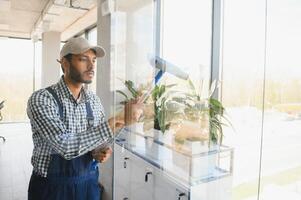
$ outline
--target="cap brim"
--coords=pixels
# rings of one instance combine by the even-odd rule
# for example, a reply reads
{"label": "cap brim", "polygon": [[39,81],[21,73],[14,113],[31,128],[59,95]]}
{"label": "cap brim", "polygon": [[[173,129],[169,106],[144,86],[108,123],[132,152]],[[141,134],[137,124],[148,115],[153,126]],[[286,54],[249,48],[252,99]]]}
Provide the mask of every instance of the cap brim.
{"label": "cap brim", "polygon": [[104,57],[106,53],[105,52],[105,51],[102,47],[98,46],[93,46],[89,49],[93,49],[96,53],[96,57]]}

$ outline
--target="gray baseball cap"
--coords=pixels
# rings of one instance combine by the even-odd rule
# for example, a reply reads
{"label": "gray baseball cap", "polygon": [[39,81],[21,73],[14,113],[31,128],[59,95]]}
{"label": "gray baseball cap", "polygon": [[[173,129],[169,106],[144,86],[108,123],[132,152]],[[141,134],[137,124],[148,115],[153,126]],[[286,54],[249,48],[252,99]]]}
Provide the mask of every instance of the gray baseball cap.
{"label": "gray baseball cap", "polygon": [[100,46],[95,46],[91,45],[87,39],[80,37],[76,37],[78,38],[72,38],[65,43],[60,52],[60,59],[69,54],[80,54],[85,52],[89,50],[89,49],[93,49],[96,53],[96,57],[104,57],[105,55],[105,49]]}

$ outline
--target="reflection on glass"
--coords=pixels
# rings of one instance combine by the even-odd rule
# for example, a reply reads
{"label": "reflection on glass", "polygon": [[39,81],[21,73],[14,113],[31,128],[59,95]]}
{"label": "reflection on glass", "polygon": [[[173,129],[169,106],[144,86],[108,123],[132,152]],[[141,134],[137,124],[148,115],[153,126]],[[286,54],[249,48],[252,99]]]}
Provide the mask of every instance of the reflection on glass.
{"label": "reflection on glass", "polygon": [[162,42],[161,53],[163,58],[177,66],[189,76],[188,81],[179,78],[171,73],[165,73],[160,85],[172,85],[166,92],[172,94],[167,98],[172,100],[165,103],[172,108],[176,111],[174,113],[171,109],[166,112],[166,121],[177,125],[176,136],[176,141],[183,142],[187,139],[194,140],[208,140],[208,114],[204,113],[200,107],[207,107],[206,98],[208,98],[211,57],[211,34],[212,22],[211,18],[212,10],[212,1],[198,1],[188,0],[185,4],[181,1],[165,0],[162,3]]}
{"label": "reflection on glass", "polygon": [[0,52],[1,58],[0,75],[1,79],[0,92],[1,90],[0,99],[2,100],[6,100],[5,107],[1,110],[3,118],[3,122],[11,122],[24,121],[27,119],[26,112],[26,104],[29,97],[33,90],[33,50],[34,46],[31,40],[15,39],[0,39]]}
{"label": "reflection on glass", "polygon": [[[144,115],[137,123],[133,123],[125,127],[117,137],[115,149],[115,198],[120,199],[189,199],[193,200],[204,199],[210,200],[227,199],[231,196],[228,191],[231,186],[232,161],[233,149],[224,146],[220,146],[217,138],[209,147],[209,106],[212,102],[208,100],[210,94],[209,87],[211,56],[212,1],[190,1],[186,2],[170,0],[158,1],[130,1],[118,0],[117,5],[117,11],[113,17],[113,43],[112,60],[114,68],[114,88],[116,92],[116,113],[123,117],[123,105],[133,99],[141,96],[144,101]],[[161,12],[160,20],[155,17],[155,12]],[[160,3],[161,10],[157,9],[155,3]],[[124,115],[125,119],[131,119],[128,115]],[[156,37],[156,33],[161,33],[160,37]],[[161,48],[154,48],[159,44]],[[216,100],[214,105],[219,105]],[[159,49],[161,52],[154,52]],[[162,30],[158,30],[161,26]]]}
{"label": "reflection on glass", "polygon": [[[117,12],[114,13],[112,24],[112,41],[113,49],[111,54],[113,69],[112,85],[114,90],[119,90],[120,92],[116,94],[115,111],[122,117],[123,106],[119,103],[128,99],[137,97],[138,93],[140,94],[152,79],[154,69],[150,63],[148,55],[154,53],[153,46],[154,46],[153,31],[153,15],[154,1],[150,0],[137,1],[119,0],[116,2]],[[154,190],[153,186],[152,169],[146,169],[145,162],[132,154],[129,148],[125,148],[123,139],[121,144],[114,147],[115,152],[114,167],[115,178],[114,183],[115,191],[114,193],[115,199],[142,199],[147,200],[152,198]],[[138,135],[144,132],[143,122],[127,126],[131,134],[126,134],[125,138],[130,146],[137,146],[134,151],[145,152],[146,140]]]}
{"label": "reflection on glass", "polygon": [[264,123],[264,128],[262,160],[262,169],[261,178],[262,186],[260,192],[260,199],[273,199],[277,200],[284,199],[294,200],[301,199],[301,153],[301,137],[300,133],[301,127],[301,102],[301,97],[300,93],[301,85],[301,71],[300,64],[301,42],[300,35],[301,31],[299,19],[301,16],[300,10],[301,6],[301,2],[291,0],[283,1],[277,0],[275,1],[268,1],[267,11],[268,15],[267,28],[268,32],[267,37],[267,56],[266,75]]}

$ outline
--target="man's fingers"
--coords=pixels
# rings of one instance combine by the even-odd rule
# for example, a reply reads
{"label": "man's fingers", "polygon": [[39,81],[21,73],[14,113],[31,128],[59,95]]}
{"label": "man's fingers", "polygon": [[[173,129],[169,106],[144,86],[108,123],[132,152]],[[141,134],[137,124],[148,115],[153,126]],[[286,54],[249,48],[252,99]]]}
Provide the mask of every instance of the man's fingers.
{"label": "man's fingers", "polygon": [[107,153],[111,154],[113,151],[111,147],[108,147],[106,151]]}
{"label": "man's fingers", "polygon": [[102,163],[109,159],[109,158],[113,151],[111,147],[108,147],[108,148],[102,151],[98,152],[98,154],[94,157],[96,157],[98,161]]}

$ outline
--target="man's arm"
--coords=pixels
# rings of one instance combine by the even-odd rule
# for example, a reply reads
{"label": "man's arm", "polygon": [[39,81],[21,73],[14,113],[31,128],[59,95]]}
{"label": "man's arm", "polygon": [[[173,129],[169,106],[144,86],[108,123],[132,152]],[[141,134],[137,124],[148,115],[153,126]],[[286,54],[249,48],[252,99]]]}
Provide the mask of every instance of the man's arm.
{"label": "man's arm", "polygon": [[89,128],[88,130],[78,133],[73,133],[69,130],[68,130],[64,124],[60,119],[58,112],[58,108],[53,97],[49,93],[45,91],[40,91],[33,94],[29,100],[27,110],[28,116],[35,127],[41,135],[42,138],[49,142],[50,145],[55,151],[66,159],[69,160],[84,154],[94,149],[100,145],[108,139],[112,137],[112,134],[107,122],[103,122],[98,126]]}
{"label": "man's arm", "polygon": [[[109,119],[108,122],[109,125],[115,134],[117,132],[126,125],[129,125],[138,121],[138,120],[143,113],[142,109],[143,105],[139,100],[140,99],[136,99],[129,102],[125,105],[124,112],[118,113],[120,114],[116,116]],[[108,147],[98,148],[93,150],[92,153],[93,158],[99,161],[100,162],[105,162],[109,158],[112,153],[112,149],[109,145]]]}

